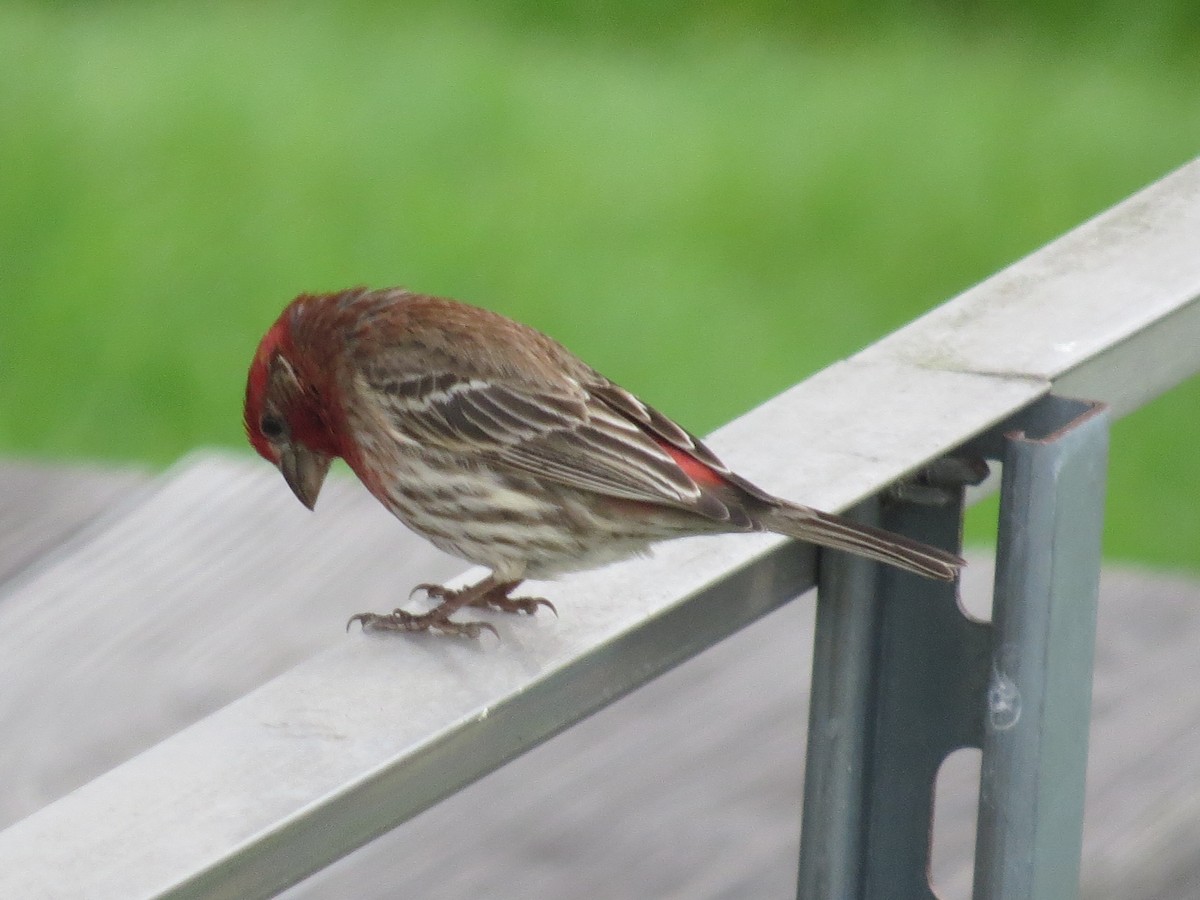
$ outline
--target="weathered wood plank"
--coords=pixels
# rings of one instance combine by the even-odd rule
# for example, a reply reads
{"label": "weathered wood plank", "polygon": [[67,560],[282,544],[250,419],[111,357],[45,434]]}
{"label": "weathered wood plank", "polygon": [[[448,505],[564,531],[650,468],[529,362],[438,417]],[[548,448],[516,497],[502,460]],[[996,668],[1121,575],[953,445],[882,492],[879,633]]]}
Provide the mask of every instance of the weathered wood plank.
{"label": "weathered wood plank", "polygon": [[0,466],[0,585],[64,541],[93,519],[130,501],[135,493],[149,482],[150,473],[131,467],[125,468],[72,465],[62,466],[36,462],[6,460]]}
{"label": "weathered wood plank", "polygon": [[[270,468],[247,459],[195,457],[173,471],[138,503],[72,543],[6,593],[0,641],[0,771],[0,824],[11,822],[232,699],[314,652],[347,639],[340,628],[349,613],[388,606],[416,580],[442,578],[462,567],[406,533],[351,481],[333,481],[315,516],[300,508]],[[786,896],[793,890],[812,633],[812,603],[801,598],[287,892],[293,898],[602,896],[611,897]],[[1085,896],[1099,900],[1165,900],[1184,896],[1200,876],[1192,835],[1200,833],[1200,702],[1193,689],[1200,676],[1200,586],[1189,580],[1114,570],[1102,582],[1084,865]],[[939,834],[947,843],[936,873],[946,899],[968,896],[973,808],[967,771],[945,783]],[[986,608],[988,562],[974,557],[964,588],[973,609]],[[388,641],[388,653],[421,652],[419,641]],[[130,546],[141,564],[129,570]]]}

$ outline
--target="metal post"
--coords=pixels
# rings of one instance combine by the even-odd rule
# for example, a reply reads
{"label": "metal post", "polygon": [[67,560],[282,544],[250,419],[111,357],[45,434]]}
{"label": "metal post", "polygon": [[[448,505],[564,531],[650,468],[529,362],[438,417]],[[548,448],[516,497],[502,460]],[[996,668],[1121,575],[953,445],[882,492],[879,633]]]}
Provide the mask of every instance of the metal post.
{"label": "metal post", "polygon": [[1109,420],[1106,410],[1095,408],[1042,439],[1011,433],[1006,439],[994,601],[994,635],[984,724],[980,806],[974,895],[977,900],[1078,897],[1081,844]]}
{"label": "metal post", "polygon": [[[940,762],[950,752],[970,740],[985,679],[976,673],[985,671],[987,647],[983,625],[965,618],[958,608],[955,587],[835,554],[823,557],[817,618],[799,890],[800,898],[934,898],[926,877],[933,783]],[[946,505],[932,508],[903,502],[883,511],[884,526],[942,546],[957,547],[962,509],[962,490],[956,489]]]}
{"label": "metal post", "polygon": [[[1072,893],[1019,893],[1011,872],[1037,865],[1060,872],[1072,851],[1077,879],[1095,607],[1107,416],[1084,404],[1049,397],[970,446],[969,451],[1005,459],[996,625],[974,621],[961,612],[955,588],[836,553],[824,554],[818,601],[798,896],[804,900],[933,900],[928,871],[934,782],[943,759],[959,747],[984,747],[984,801],[981,808],[976,900],[1068,896]],[[958,547],[963,504],[961,486],[942,488],[942,504],[894,502],[860,511],[888,528],[945,547]],[[1066,884],[1061,875],[1028,874],[1033,886]],[[1075,611],[1050,615],[1050,599]],[[1040,595],[1042,606],[1025,610],[1030,594]],[[1052,811],[1039,808],[1046,800],[1061,807]],[[1047,437],[1028,438],[1013,429]]]}
{"label": "metal post", "polygon": [[799,888],[799,898],[854,897],[860,896],[861,860],[865,838],[865,775],[874,689],[874,648],[879,630],[880,611],[875,590],[876,565],[848,554],[826,554],[822,560],[822,579],[817,608],[803,818]]}

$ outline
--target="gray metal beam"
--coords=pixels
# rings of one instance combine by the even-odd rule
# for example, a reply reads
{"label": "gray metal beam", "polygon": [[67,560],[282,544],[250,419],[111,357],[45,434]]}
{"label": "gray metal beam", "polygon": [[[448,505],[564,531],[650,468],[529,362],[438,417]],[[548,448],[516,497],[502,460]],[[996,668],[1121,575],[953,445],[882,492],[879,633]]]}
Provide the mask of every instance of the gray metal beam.
{"label": "gray metal beam", "polygon": [[1119,418],[1200,370],[1200,346],[1195,339],[1200,327],[1200,265],[1196,262],[1200,233],[1200,161],[1193,161],[864,350],[854,359],[900,362],[947,371],[1001,375],[1053,383],[1055,394],[1107,403]]}
{"label": "gray metal beam", "polygon": [[1078,896],[1093,663],[1110,415],[1102,408],[1090,408],[1062,428],[1040,433],[1013,432],[1006,436],[993,616],[994,630],[982,741],[983,757],[975,887],[975,900],[1022,900]]}
{"label": "gray metal beam", "polygon": [[[955,749],[978,743],[983,694],[987,684],[988,626],[965,617],[958,606],[955,585],[935,583],[905,573],[886,570],[840,553],[825,553],[818,596],[798,894],[803,900],[935,900],[927,879],[934,781],[942,760]],[[960,544],[963,486],[947,485],[940,505],[888,502],[874,518],[886,527],[953,550]]]}

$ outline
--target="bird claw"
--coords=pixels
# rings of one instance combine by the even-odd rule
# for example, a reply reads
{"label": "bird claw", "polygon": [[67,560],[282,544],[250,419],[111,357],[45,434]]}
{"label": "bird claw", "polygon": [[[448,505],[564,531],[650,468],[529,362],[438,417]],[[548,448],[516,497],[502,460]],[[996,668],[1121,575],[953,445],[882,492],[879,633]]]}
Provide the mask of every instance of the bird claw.
{"label": "bird claw", "polygon": [[547,607],[558,618],[557,610],[553,603],[544,598],[536,597],[510,597],[509,593],[518,585],[514,582],[497,585],[469,601],[466,605],[479,608],[490,609],[511,613],[522,613],[533,616],[541,606]]}
{"label": "bird claw", "polygon": [[[465,623],[458,623],[447,621],[446,624],[454,627],[454,631],[447,631],[444,633],[456,633],[461,634],[470,639],[477,639],[484,630],[490,631],[499,641],[500,639],[497,629],[489,623],[485,622],[474,621]],[[443,630],[439,625],[438,630]]]}
{"label": "bird claw", "polygon": [[419,592],[424,592],[428,599],[442,601],[453,598],[458,592],[449,589],[442,585],[431,583],[420,583],[413,587],[408,596],[410,600]]}
{"label": "bird claw", "polygon": [[547,608],[558,618],[558,614],[555,605],[545,598],[535,597],[521,597],[517,598],[501,597],[484,597],[476,605],[485,608],[492,608],[500,611],[512,613],[523,613],[530,616],[535,615],[539,607],[543,606]]}
{"label": "bird claw", "polygon": [[[543,606],[549,609],[558,618],[557,609],[551,601],[538,597],[510,597],[507,593],[515,587],[515,582],[497,586],[466,603],[467,606],[511,613],[521,613],[532,616]],[[463,596],[467,589],[452,589],[433,583],[420,583],[413,587],[409,595],[410,600],[419,592],[424,592],[428,599],[444,602],[453,601]]]}
{"label": "bird claw", "polygon": [[539,598],[518,598],[519,601],[523,601],[529,604],[523,611],[530,616],[535,614],[539,606],[546,606],[553,614],[557,620],[559,617],[555,605],[547,599],[538,597]]}
{"label": "bird claw", "polygon": [[496,583],[488,580],[463,589],[452,589],[434,583],[420,583],[410,591],[409,599],[422,590],[430,600],[441,601],[434,608],[423,614],[412,613],[398,607],[388,614],[362,613],[352,616],[347,623],[347,630],[357,621],[364,631],[417,632],[433,631],[449,635],[459,635],[473,639],[477,638],[485,631],[489,631],[499,639],[499,632],[488,622],[456,622],[450,618],[459,608],[470,607],[533,615],[544,605],[558,618],[557,608],[548,599],[533,597],[510,597],[509,592],[516,588],[519,582]]}
{"label": "bird claw", "polygon": [[474,621],[468,622],[457,622],[449,619],[447,615],[439,614],[437,609],[422,615],[413,614],[397,607],[391,614],[361,613],[351,616],[347,623],[347,632],[355,622],[359,622],[364,632],[368,630],[413,633],[429,631],[435,631],[443,634],[464,636],[470,639],[477,639],[485,630],[490,632],[499,640],[498,631],[490,623]]}

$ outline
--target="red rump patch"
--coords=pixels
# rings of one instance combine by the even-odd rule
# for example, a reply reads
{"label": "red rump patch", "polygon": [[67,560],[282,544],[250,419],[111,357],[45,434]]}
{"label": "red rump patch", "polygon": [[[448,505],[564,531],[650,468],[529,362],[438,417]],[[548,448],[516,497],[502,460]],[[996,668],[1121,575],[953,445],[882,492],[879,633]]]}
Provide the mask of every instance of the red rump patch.
{"label": "red rump patch", "polygon": [[707,465],[685,451],[671,444],[658,440],[659,445],[668,453],[684,473],[700,486],[711,486],[724,485],[726,481],[724,477]]}

